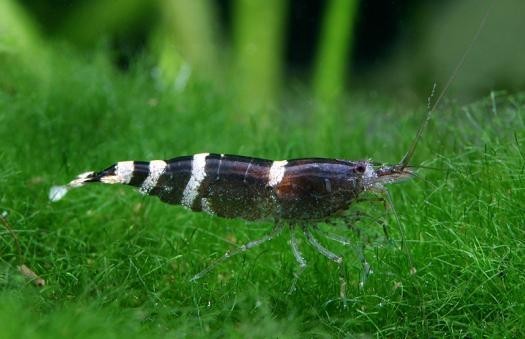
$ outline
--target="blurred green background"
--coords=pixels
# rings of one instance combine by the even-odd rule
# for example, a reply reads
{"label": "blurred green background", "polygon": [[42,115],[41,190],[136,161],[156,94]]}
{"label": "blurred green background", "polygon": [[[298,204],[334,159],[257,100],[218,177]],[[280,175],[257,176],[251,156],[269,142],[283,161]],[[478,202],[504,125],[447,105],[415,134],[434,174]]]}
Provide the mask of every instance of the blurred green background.
{"label": "blurred green background", "polygon": [[[48,202],[49,187],[67,182],[82,172],[101,169],[116,161],[162,159],[201,152],[231,153],[275,159],[316,156],[395,163],[402,157],[420,125],[434,82],[439,92],[470,43],[489,5],[489,1],[225,0],[111,0],[0,0],[0,217],[0,338],[201,337],[447,337],[525,337],[525,151],[525,39],[524,0],[493,0],[485,26],[423,136],[411,163],[437,169],[418,169],[419,179],[388,187],[401,223],[376,204],[358,205],[366,211],[380,214],[391,225],[392,245],[381,243],[382,229],[363,221],[366,238],[353,240],[362,245],[374,271],[364,289],[358,287],[360,264],[352,249],[335,244],[325,244],[347,260],[348,308],[341,307],[337,266],[312,251],[301,236],[298,240],[309,264],[292,295],[286,295],[297,266],[288,244],[289,234],[224,264],[195,284],[188,279],[228,249],[262,236],[271,226],[268,222],[252,223],[194,213],[140,195],[127,187],[96,185],[76,190],[58,203]],[[47,282],[39,289],[17,271],[25,263]],[[330,231],[352,237],[345,227],[330,227]],[[405,240],[407,248],[399,250],[399,240]]]}
{"label": "blurred green background", "polygon": [[[45,56],[50,44],[64,43],[81,55],[94,56],[104,46],[109,61],[115,69],[125,73],[138,58],[149,57],[151,76],[157,85],[181,92],[191,82],[204,80],[233,94],[239,110],[235,114],[240,118],[257,112],[265,120],[263,112],[267,107],[279,107],[294,99],[294,93],[300,92],[300,101],[305,94],[318,105],[331,105],[346,94],[358,91],[375,91],[405,100],[425,101],[434,82],[443,84],[469,43],[488,5],[487,1],[468,0],[458,1],[439,1],[408,0],[391,2],[373,2],[350,0],[315,1],[283,0],[242,0],[198,1],[166,0],[145,1],[137,0],[94,1],[82,0],[25,1],[1,0],[0,5],[0,67],[32,67],[42,81],[53,72]],[[518,0],[502,0],[493,6],[484,31],[451,89],[454,98],[471,98],[499,89],[516,90],[525,88],[525,43],[521,36],[525,30],[525,22],[519,14],[525,12],[525,2]]]}

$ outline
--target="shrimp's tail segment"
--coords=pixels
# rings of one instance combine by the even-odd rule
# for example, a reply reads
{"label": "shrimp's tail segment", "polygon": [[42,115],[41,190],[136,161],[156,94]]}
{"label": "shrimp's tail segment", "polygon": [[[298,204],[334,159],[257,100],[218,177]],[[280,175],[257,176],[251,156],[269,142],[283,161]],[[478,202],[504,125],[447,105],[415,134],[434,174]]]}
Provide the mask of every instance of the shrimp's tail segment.
{"label": "shrimp's tail segment", "polygon": [[86,172],[79,175],[73,180],[66,185],[56,186],[51,187],[49,194],[49,199],[54,202],[59,200],[63,198],[67,193],[71,189],[83,186],[87,183],[92,182],[97,182],[101,180],[96,179],[95,172]]}
{"label": "shrimp's tail segment", "polygon": [[77,188],[89,183],[94,183],[98,182],[108,184],[115,184],[119,183],[124,184],[128,184],[132,175],[133,169],[133,162],[130,162],[129,166],[126,166],[125,162],[121,162],[110,167],[102,171],[98,172],[91,171],[80,174],[76,178],[65,185],[51,187],[49,194],[49,199],[53,202],[60,200],[72,189]]}

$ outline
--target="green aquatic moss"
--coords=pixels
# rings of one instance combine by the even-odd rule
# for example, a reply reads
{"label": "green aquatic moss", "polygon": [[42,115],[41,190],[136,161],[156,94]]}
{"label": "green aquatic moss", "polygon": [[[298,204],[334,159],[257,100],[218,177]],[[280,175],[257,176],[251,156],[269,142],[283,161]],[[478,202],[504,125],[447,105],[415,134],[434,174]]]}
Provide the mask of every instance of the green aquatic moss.
{"label": "green aquatic moss", "polygon": [[[17,273],[18,258],[16,244],[6,230],[0,231],[0,320],[3,337],[163,337],[167,335],[207,337],[402,336],[524,336],[525,245],[524,95],[497,94],[470,105],[445,104],[438,109],[416,152],[414,163],[436,168],[417,170],[421,178],[389,188],[404,231],[405,249],[399,249],[401,233],[391,215],[387,215],[394,244],[370,243],[365,250],[374,271],[364,289],[359,289],[359,265],[351,249],[326,242],[327,246],[347,257],[347,309],[338,299],[338,267],[310,249],[303,239],[301,245],[309,265],[291,296],[287,294],[297,266],[288,244],[288,234],[229,261],[195,283],[188,282],[193,275],[231,247],[264,234],[272,225],[216,218],[160,203],[156,198],[143,197],[127,187],[94,185],[74,191],[59,203],[50,203],[47,196],[50,186],[65,183],[79,173],[103,168],[116,161],[159,159],[200,152],[232,153],[277,159],[310,156],[373,160],[393,163],[401,159],[426,111],[421,107],[403,107],[393,99],[354,94],[352,105],[337,113],[340,122],[321,146],[310,138],[315,127],[305,125],[307,110],[288,108],[274,113],[281,118],[272,126],[257,124],[256,118],[237,119],[230,114],[235,104],[226,90],[217,91],[209,84],[193,82],[182,92],[171,92],[157,86],[147,60],[138,63],[126,74],[113,71],[102,54],[86,58],[65,53],[54,58],[52,79],[43,86],[15,71],[3,76],[0,88],[0,207],[18,237],[24,262],[47,281],[45,287],[37,288]],[[378,224],[364,222],[363,227],[378,228]]]}

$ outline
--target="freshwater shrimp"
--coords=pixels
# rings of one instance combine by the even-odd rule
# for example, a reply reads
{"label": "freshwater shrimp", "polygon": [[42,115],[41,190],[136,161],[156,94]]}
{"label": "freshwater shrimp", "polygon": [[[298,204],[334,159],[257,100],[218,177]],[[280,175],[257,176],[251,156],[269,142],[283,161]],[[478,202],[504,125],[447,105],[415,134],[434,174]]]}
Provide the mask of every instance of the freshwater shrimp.
{"label": "freshwater shrimp", "polygon": [[[250,221],[273,219],[275,224],[272,230],[259,239],[245,243],[233,251],[229,251],[191,279],[193,281],[200,279],[220,263],[239,253],[245,252],[278,236],[286,225],[300,227],[310,245],[317,251],[340,266],[340,296],[344,301],[346,283],[342,274],[344,267],[343,256],[334,253],[319,242],[311,231],[317,222],[339,217],[342,211],[347,211],[366,191],[389,197],[386,185],[400,182],[414,177],[415,173],[409,164],[431,116],[455,77],[483,26],[488,14],[488,9],[476,34],[435,102],[429,109],[406,153],[398,163],[393,165],[379,164],[370,160],[352,160],[321,158],[305,158],[286,160],[272,160],[234,155],[206,153],[177,157],[167,160],[137,161],[120,161],[102,170],[82,173],[66,185],[52,187],[49,193],[50,201],[61,200],[69,190],[93,183],[131,185],[142,194],[156,196],[165,203],[180,205],[191,211],[202,211],[214,216],[226,218],[238,218]],[[307,265],[292,230],[290,242],[293,255],[299,265],[290,292],[294,291],[297,280]],[[371,269],[361,250],[357,253],[363,267],[363,276],[359,282],[363,285]],[[336,235],[324,235],[330,239],[348,246],[352,241]]]}

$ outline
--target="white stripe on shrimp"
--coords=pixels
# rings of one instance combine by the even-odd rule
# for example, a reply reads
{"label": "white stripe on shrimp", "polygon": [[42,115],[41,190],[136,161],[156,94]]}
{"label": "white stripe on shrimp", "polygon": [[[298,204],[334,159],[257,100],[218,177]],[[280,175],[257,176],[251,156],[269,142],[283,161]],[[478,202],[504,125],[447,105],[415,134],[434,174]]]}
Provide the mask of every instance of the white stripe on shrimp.
{"label": "white stripe on shrimp", "polygon": [[166,168],[167,164],[164,160],[154,160],[149,162],[149,174],[142,184],[139,190],[142,194],[148,194],[157,184],[159,178],[164,172]]}
{"label": "white stripe on shrimp", "polygon": [[206,175],[205,168],[206,162],[206,158],[210,153],[202,153],[200,154],[194,154],[192,162],[192,169],[191,176],[184,190],[182,199],[181,204],[187,208],[191,208],[195,199],[197,198],[199,188]]}
{"label": "white stripe on shrimp", "polygon": [[116,164],[115,171],[115,175],[104,176],[99,181],[106,184],[129,184],[132,178],[134,167],[134,161],[121,161]]}
{"label": "white stripe on shrimp", "polygon": [[284,161],[275,161],[273,162],[269,172],[269,186],[274,187],[279,184],[282,180],[284,176],[285,172],[285,167],[288,162],[287,160],[282,160]]}

